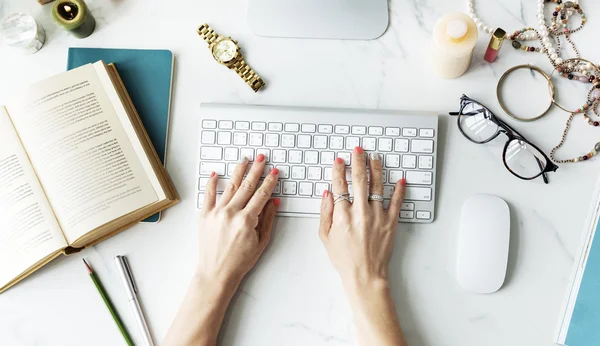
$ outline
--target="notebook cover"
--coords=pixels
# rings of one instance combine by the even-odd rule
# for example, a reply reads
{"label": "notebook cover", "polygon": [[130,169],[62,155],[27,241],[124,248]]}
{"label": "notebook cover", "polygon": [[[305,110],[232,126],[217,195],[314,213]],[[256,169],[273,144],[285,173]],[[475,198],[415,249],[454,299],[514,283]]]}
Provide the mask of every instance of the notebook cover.
{"label": "notebook cover", "polygon": [[[102,48],[69,48],[67,70],[73,69],[89,63],[93,63],[102,60],[108,64],[114,63],[138,112],[142,122],[161,161],[165,164],[172,84],[174,58],[172,52],[167,50],[106,49]],[[144,222],[158,222],[160,218],[160,212],[143,221]]]}
{"label": "notebook cover", "polygon": [[590,246],[586,248],[588,257],[585,266],[584,272],[566,337],[565,345],[572,346],[581,346],[600,345],[600,313],[600,222],[597,222],[595,232]]}

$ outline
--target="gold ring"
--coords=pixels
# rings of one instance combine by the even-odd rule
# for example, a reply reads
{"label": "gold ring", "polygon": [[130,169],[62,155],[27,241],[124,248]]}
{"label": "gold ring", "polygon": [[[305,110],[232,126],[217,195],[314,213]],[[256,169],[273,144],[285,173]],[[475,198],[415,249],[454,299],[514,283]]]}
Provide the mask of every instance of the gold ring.
{"label": "gold ring", "polygon": [[[571,114],[576,113],[574,114],[581,113],[585,113],[585,110],[582,108],[579,109],[579,113],[576,109],[575,111],[569,110],[559,104],[556,100],[554,96],[556,95],[552,94],[552,103],[554,103],[557,107],[566,112]],[[563,64],[572,61],[576,61],[580,62],[581,61],[586,62],[590,64],[597,70],[598,70],[598,68],[595,64],[588,60],[581,58],[572,58],[564,61]],[[557,67],[555,67],[552,72],[550,76],[551,79],[554,73],[557,69]]]}
{"label": "gold ring", "polygon": [[[554,103],[555,105],[555,88],[550,76],[546,73],[540,68],[533,65],[525,64],[521,65],[515,66],[506,71],[501,77],[498,82],[496,91],[497,95],[498,102],[505,113],[511,117],[517,120],[525,122],[529,122],[537,120],[543,117],[551,108]],[[541,74],[547,81],[551,99],[551,101],[548,107],[544,112],[537,116],[532,118],[522,118],[517,116],[509,111],[505,106],[500,92],[505,78],[511,73],[519,69],[529,69],[537,72]]]}

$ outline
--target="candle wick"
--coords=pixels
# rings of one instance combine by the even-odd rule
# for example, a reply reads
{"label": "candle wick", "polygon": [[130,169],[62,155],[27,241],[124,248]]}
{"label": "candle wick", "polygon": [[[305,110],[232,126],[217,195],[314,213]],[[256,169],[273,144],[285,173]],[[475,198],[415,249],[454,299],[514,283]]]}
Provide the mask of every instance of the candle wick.
{"label": "candle wick", "polygon": [[65,5],[65,7],[64,7],[66,12],[71,12],[71,7],[69,5]]}

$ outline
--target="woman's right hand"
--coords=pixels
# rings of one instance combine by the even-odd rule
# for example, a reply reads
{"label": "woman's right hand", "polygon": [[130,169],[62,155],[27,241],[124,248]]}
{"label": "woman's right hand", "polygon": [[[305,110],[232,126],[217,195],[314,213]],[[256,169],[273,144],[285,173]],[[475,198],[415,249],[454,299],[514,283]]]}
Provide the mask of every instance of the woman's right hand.
{"label": "woman's right hand", "polygon": [[378,279],[382,279],[387,281],[389,260],[392,254],[400,210],[404,196],[406,181],[403,179],[397,182],[388,210],[384,210],[382,201],[368,201],[369,195],[383,195],[382,172],[382,163],[377,153],[370,154],[370,182],[368,186],[366,163],[367,158],[362,148],[356,147],[352,155],[352,169],[353,203],[343,200],[334,205],[334,198],[341,194],[348,193],[348,184],[346,180],[346,168],[344,162],[339,158],[334,162],[332,188],[333,194],[326,190],[322,200],[320,230],[320,237],[326,248],[331,261],[345,284],[351,283],[371,282]]}

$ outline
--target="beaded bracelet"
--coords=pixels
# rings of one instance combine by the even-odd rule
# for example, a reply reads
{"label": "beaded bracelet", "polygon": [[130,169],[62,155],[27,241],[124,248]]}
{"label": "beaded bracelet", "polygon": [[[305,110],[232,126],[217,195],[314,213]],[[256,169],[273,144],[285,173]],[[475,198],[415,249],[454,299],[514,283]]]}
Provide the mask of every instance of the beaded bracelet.
{"label": "beaded bracelet", "polygon": [[[498,82],[496,91],[498,102],[505,113],[511,117],[517,120],[525,122],[531,122],[539,119],[546,115],[551,108],[554,103],[555,105],[555,87],[552,81],[550,76],[540,68],[533,65],[526,64],[522,65],[515,66],[506,71],[501,77]],[[517,116],[508,110],[504,104],[503,100],[501,96],[501,89],[505,79],[508,75],[519,69],[530,69],[531,71],[535,71],[542,75],[546,80],[548,84],[549,91],[551,99],[550,103],[545,111],[539,115],[535,117],[531,118],[522,118]]]}

